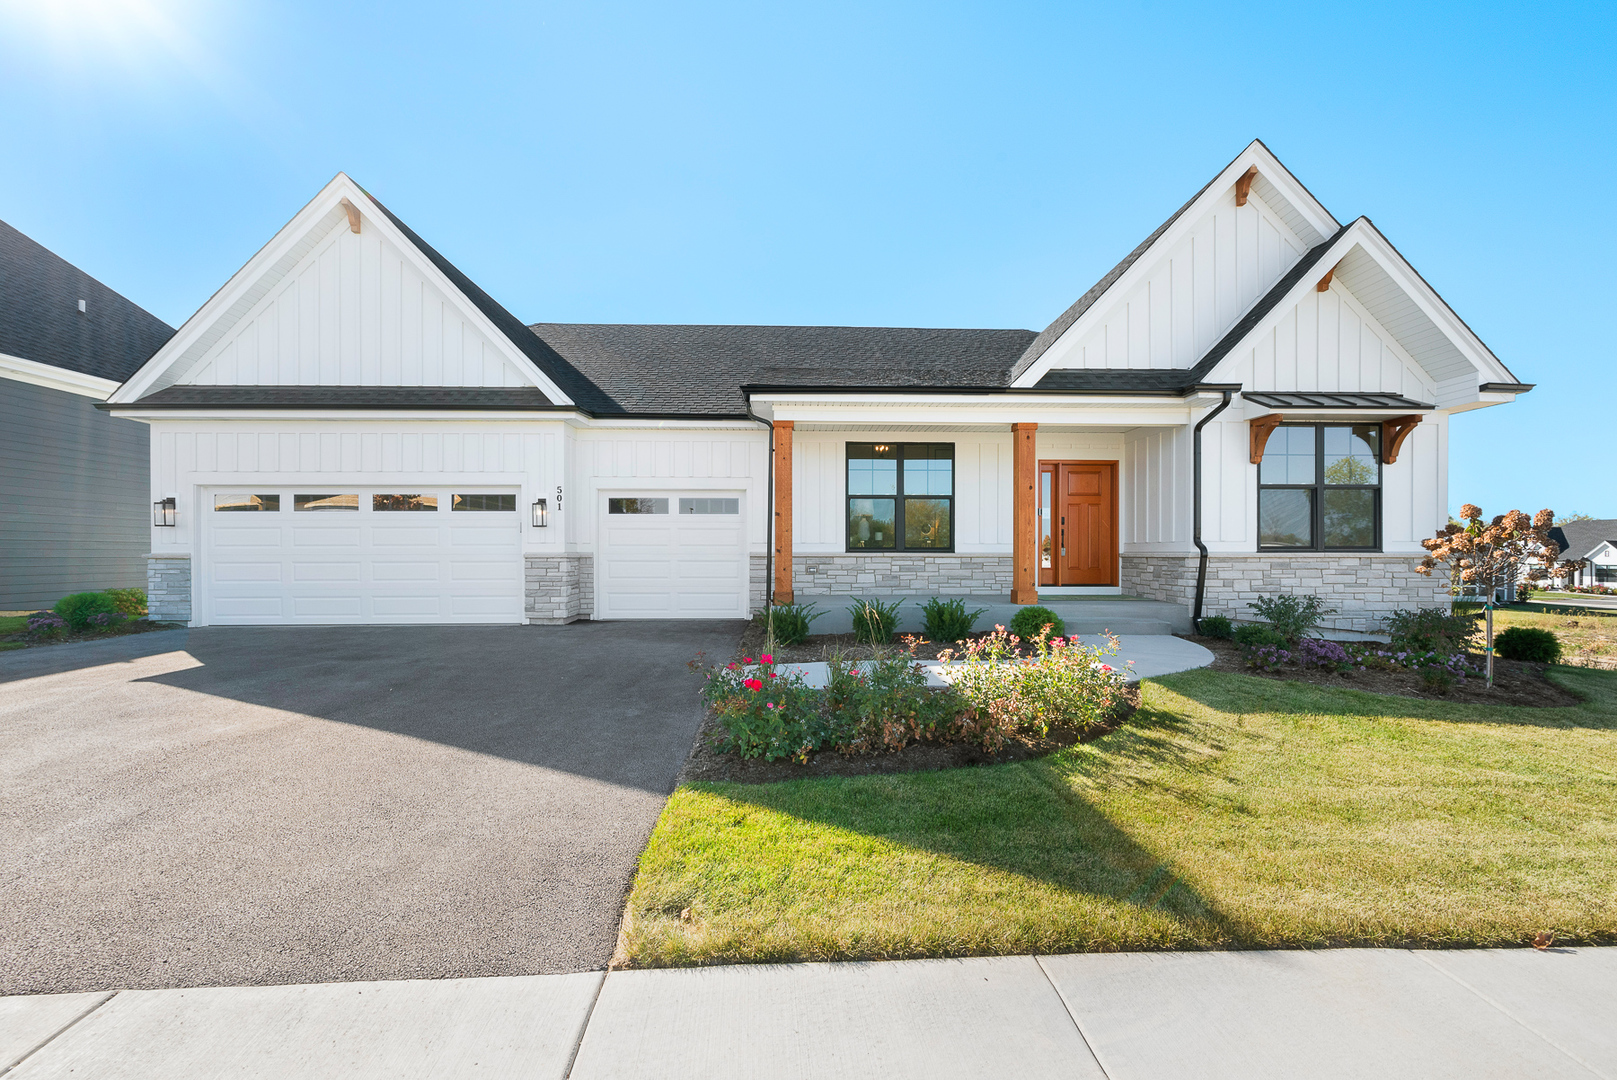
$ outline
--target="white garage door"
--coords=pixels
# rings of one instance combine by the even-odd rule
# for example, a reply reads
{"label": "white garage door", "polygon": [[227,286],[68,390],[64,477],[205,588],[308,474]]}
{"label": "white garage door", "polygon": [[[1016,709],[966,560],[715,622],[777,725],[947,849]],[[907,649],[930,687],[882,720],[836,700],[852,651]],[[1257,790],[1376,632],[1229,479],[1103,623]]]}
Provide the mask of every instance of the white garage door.
{"label": "white garage door", "polygon": [[747,615],[748,565],[740,493],[699,492],[602,497],[596,617],[603,618],[738,618]]}
{"label": "white garage door", "polygon": [[325,491],[255,489],[247,492],[221,490],[204,494],[201,608],[212,624],[341,623],[511,623],[522,621],[521,535],[516,492],[405,489]]}

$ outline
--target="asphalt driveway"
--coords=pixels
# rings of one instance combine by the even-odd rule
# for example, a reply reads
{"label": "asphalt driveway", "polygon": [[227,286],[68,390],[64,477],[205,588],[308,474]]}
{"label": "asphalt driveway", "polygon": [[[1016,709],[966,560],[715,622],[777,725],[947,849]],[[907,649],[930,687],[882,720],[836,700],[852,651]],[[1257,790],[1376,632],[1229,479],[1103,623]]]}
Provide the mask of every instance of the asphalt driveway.
{"label": "asphalt driveway", "polygon": [[739,623],[616,622],[552,627],[220,628],[158,632],[99,642],[0,653],[0,993],[527,974],[601,969],[613,951],[619,914],[639,854],[694,738],[701,717],[695,677],[684,666],[697,651],[728,652]]}

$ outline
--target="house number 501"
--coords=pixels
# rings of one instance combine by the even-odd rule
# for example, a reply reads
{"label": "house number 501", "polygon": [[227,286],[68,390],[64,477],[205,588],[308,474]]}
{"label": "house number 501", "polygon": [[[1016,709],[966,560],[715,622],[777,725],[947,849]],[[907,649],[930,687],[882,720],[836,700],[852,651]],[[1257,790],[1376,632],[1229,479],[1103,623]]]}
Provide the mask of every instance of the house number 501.
{"label": "house number 501", "polygon": [[561,486],[556,486],[556,506],[559,512],[561,508],[563,499],[563,490]]}

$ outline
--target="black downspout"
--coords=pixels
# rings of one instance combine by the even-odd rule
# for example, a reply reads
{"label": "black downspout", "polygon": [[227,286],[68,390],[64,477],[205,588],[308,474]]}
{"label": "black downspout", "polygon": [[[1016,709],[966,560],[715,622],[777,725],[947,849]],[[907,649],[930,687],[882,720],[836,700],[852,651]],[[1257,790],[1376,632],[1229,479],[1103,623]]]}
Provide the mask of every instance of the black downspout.
{"label": "black downspout", "polygon": [[1223,401],[1199,421],[1193,429],[1193,541],[1200,554],[1194,600],[1192,620],[1194,631],[1200,635],[1209,552],[1202,539],[1202,428],[1230,405],[1233,391],[1227,389],[1222,391]]}
{"label": "black downspout", "polygon": [[752,419],[767,426],[770,436],[767,459],[766,526],[766,585],[765,592],[766,618],[771,618],[767,614],[773,606],[773,545],[775,509],[774,502],[774,461],[775,451],[773,434],[774,430],[773,421],[762,418],[754,412],[749,398],[746,405],[747,415]]}

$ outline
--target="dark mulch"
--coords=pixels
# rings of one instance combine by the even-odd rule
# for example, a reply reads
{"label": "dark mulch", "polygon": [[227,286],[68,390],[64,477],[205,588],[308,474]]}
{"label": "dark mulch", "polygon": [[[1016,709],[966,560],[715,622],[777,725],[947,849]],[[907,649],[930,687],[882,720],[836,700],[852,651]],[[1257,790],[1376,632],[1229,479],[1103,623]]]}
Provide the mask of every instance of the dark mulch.
{"label": "dark mulch", "polygon": [[919,742],[896,752],[849,755],[830,750],[815,752],[804,765],[791,760],[770,762],[717,751],[713,745],[723,732],[715,716],[710,711],[677,782],[716,781],[757,784],[808,778],[908,773],[1017,762],[1044,756],[1066,747],[1098,738],[1119,726],[1139,707],[1140,697],[1138,685],[1131,685],[1106,725],[1083,732],[1068,728],[1053,728],[1045,738],[1018,737],[993,755],[974,745]]}
{"label": "dark mulch", "polygon": [[1550,682],[1546,676],[1547,665],[1495,658],[1495,686],[1490,690],[1481,674],[1458,683],[1445,694],[1428,689],[1417,672],[1368,670],[1338,673],[1316,668],[1288,666],[1274,673],[1247,668],[1240,647],[1230,640],[1198,636],[1180,635],[1211,650],[1216,655],[1210,670],[1240,673],[1285,681],[1296,681],[1425,700],[1527,707],[1566,707],[1581,704],[1582,698]]}
{"label": "dark mulch", "polygon": [[26,631],[0,636],[0,647],[10,649],[91,641],[134,634],[184,627],[185,623],[154,621],[142,618],[130,620],[111,628],[100,630],[92,630],[38,639],[31,637]]}

